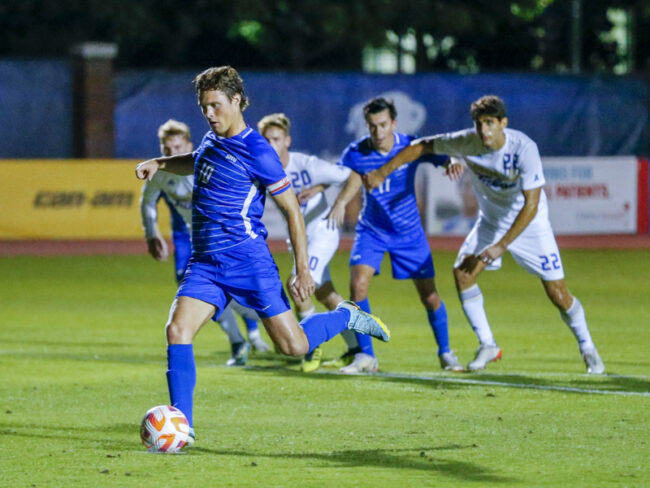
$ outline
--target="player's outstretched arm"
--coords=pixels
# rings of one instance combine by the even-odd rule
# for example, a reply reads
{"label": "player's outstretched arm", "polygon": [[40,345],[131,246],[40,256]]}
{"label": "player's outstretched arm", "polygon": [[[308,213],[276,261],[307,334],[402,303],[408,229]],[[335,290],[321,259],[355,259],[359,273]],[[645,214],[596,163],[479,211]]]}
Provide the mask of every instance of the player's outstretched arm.
{"label": "player's outstretched arm", "polygon": [[517,215],[511,227],[497,243],[489,247],[479,254],[478,258],[482,261],[488,264],[502,255],[506,250],[508,245],[523,232],[536,215],[542,187],[529,190],[523,190],[525,201],[524,205]]}
{"label": "player's outstretched arm", "polygon": [[282,212],[288,225],[290,239],[294,254],[296,265],[296,277],[290,286],[290,292],[298,301],[304,301],[312,295],[315,291],[315,285],[310,272],[308,264],[308,259],[307,244],[304,221],[298,201],[292,189],[289,189],[272,197]]}
{"label": "player's outstretched arm", "polygon": [[362,180],[361,175],[352,170],[343,188],[337,197],[327,217],[328,223],[328,227],[333,229],[341,226],[344,220],[346,207],[349,202],[358,192],[362,185]]}
{"label": "player's outstretched arm", "polygon": [[433,153],[433,141],[429,140],[423,140],[409,145],[396,154],[392,159],[379,168],[367,173],[363,177],[363,181],[367,190],[370,191],[378,187],[382,184],[386,177],[390,175],[393,171],[402,165],[413,161],[419,158],[425,154]]}
{"label": "player's outstretched arm", "polygon": [[150,181],[159,169],[163,169],[169,172],[180,175],[188,175],[193,173],[194,163],[194,159],[192,153],[186,153],[179,155],[154,158],[143,162],[137,165],[135,171],[138,179],[145,179]]}

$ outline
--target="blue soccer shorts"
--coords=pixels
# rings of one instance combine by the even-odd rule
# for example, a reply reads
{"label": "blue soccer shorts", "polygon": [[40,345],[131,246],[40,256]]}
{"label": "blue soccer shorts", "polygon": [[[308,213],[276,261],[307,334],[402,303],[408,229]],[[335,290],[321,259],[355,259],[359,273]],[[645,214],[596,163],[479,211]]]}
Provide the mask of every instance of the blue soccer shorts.
{"label": "blue soccer shorts", "polygon": [[261,318],[271,317],[290,310],[289,301],[284,291],[277,267],[264,240],[259,238],[249,240],[225,251],[206,255],[193,255],[189,263],[188,268],[177,292],[177,296],[188,296],[214,305],[219,311],[223,311],[231,299],[256,311]]}
{"label": "blue soccer shorts", "polygon": [[350,266],[357,265],[368,265],[375,269],[375,275],[380,274],[380,268],[384,253],[388,252],[391,260],[393,279],[416,279],[433,278],[435,274],[432,256],[426,236],[421,228],[404,235],[393,235],[377,231],[364,226],[358,226],[350,257]]}

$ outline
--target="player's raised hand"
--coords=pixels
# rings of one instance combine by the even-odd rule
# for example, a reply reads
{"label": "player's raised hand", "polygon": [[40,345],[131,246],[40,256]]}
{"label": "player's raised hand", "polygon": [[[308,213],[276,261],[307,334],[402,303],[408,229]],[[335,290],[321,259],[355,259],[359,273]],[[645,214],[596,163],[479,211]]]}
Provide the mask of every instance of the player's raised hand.
{"label": "player's raised hand", "polygon": [[137,165],[135,171],[137,178],[142,180],[146,179],[150,181],[158,170],[159,168],[159,162],[155,159],[151,159],[140,163]]}
{"label": "player's raised hand", "polygon": [[451,181],[455,181],[459,179],[463,175],[464,171],[464,167],[457,158],[451,158],[450,163],[446,166],[445,171],[445,175],[448,176]]}
{"label": "player's raised hand", "polygon": [[290,292],[297,301],[306,301],[315,291],[315,284],[311,275],[307,270],[303,272],[300,272],[294,277],[289,286]]}
{"label": "player's raised hand", "polygon": [[345,213],[345,206],[343,205],[335,204],[331,209],[329,213],[326,218],[328,222],[328,229],[335,229],[341,227],[344,221]]}
{"label": "player's raised hand", "polygon": [[378,169],[369,172],[363,175],[362,174],[362,178],[364,185],[369,192],[376,188],[380,186],[383,182],[385,178]]}

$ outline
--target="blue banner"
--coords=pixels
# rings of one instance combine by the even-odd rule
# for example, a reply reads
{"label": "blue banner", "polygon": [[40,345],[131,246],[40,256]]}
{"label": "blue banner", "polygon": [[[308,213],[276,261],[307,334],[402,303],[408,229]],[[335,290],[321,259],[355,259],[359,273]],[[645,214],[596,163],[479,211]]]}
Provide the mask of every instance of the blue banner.
{"label": "blue banner", "polygon": [[[335,160],[349,142],[367,133],[361,110],[364,102],[377,95],[394,99],[398,112],[398,131],[422,135],[457,130],[471,126],[469,104],[483,94],[497,94],[504,99],[508,107],[509,125],[526,133],[538,143],[542,155],[618,155],[641,154],[647,150],[648,92],[646,85],[638,79],[614,77],[602,78],[523,74],[484,74],[467,76],[452,74],[382,75],[316,73],[304,74],[243,72],[242,76],[252,105],[245,112],[246,121],[253,127],[262,116],[272,112],[284,112],[292,121],[293,148]],[[127,158],[145,158],[158,154],[157,127],[171,117],[189,123],[196,145],[208,128],[198,108],[191,81],[196,72],[145,72],[122,73],[117,80],[116,135],[116,156]]]}

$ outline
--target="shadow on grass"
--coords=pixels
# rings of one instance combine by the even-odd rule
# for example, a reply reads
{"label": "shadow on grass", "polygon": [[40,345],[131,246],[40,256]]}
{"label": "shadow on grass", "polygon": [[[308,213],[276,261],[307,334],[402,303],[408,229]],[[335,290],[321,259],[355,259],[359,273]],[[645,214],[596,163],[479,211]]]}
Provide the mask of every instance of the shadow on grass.
{"label": "shadow on grass", "polygon": [[527,385],[543,387],[568,388],[576,388],[588,390],[601,390],[627,392],[635,392],[646,393],[650,392],[650,381],[637,377],[613,375],[576,375],[563,380],[535,377],[519,374],[502,374],[496,375],[483,372],[484,373],[463,375],[462,378],[473,379],[481,381],[491,381],[499,383],[509,383],[515,385]]}
{"label": "shadow on grass", "polygon": [[105,450],[124,450],[133,451],[140,450],[140,446],[129,441],[122,441],[106,437],[111,434],[128,434],[130,438],[139,436],[139,424],[131,423],[115,424],[96,426],[70,426],[30,424],[12,424],[0,421],[0,434],[1,438],[14,437],[61,440],[69,442],[73,441],[77,446],[86,443],[98,444]]}
{"label": "shadow on grass", "polygon": [[[202,447],[194,447],[186,452],[193,454],[251,458],[286,459],[320,461],[324,468],[334,464],[340,467],[357,467],[361,466],[382,468],[415,470],[435,472],[467,481],[498,483],[515,482],[515,479],[498,475],[488,469],[473,463],[442,458],[436,454],[448,451],[471,450],[478,446],[450,444],[439,446],[416,447],[405,449],[382,449],[344,450],[328,452],[307,452],[303,453],[287,452],[265,453],[227,448],[217,449]],[[0,421],[0,436],[40,439],[61,440],[74,443],[77,449],[85,443],[101,446],[102,449],[117,451],[140,451],[144,450],[138,443],[107,438],[107,434],[126,434],[137,436],[139,427],[133,424],[113,424],[109,426],[69,426],[63,427],[51,425],[23,424],[12,424]],[[60,452],[67,452],[65,448]]]}
{"label": "shadow on grass", "polygon": [[213,449],[202,447],[195,447],[187,452],[204,454],[276,459],[320,460],[325,468],[334,463],[339,467],[368,467],[415,470],[434,472],[466,481],[497,483],[512,483],[518,481],[512,478],[501,476],[488,469],[473,463],[461,461],[444,459],[433,453],[455,450],[471,449],[475,446],[464,446],[453,444],[453,445],[421,447],[405,449],[375,449],[334,451],[326,453],[311,452],[299,453],[292,452],[282,453],[258,453],[246,451],[227,449]]}
{"label": "shadow on grass", "polygon": [[[593,390],[638,393],[650,393],[650,382],[641,378],[612,375],[608,376],[575,375],[564,380],[534,377],[521,374],[494,374],[484,373],[450,374],[441,373],[439,378],[434,376],[428,377],[419,376],[415,373],[409,374],[397,374],[393,377],[390,372],[384,372],[376,375],[353,375],[357,378],[373,378],[388,382],[416,384],[433,388],[456,389],[465,389],[472,386],[483,387],[543,388],[547,391],[555,391],[581,394],[583,392],[567,390],[571,388],[585,390],[583,394],[593,394]],[[245,370],[260,372],[267,372],[276,375],[291,377],[304,377],[303,373],[276,365],[261,366],[247,366]],[[333,369],[332,372],[307,375],[310,378],[329,381],[344,381],[349,379],[351,375],[337,374]]]}

